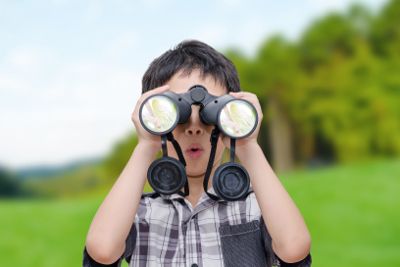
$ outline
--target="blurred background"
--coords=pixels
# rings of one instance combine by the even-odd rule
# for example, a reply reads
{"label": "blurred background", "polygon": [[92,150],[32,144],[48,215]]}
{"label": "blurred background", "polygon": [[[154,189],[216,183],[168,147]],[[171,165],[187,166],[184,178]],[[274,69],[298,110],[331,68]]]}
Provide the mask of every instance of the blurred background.
{"label": "blurred background", "polygon": [[137,142],[130,117],[141,91],[141,77],[152,60],[184,39],[196,39],[206,42],[228,56],[237,65],[243,89],[258,94],[264,114],[259,140],[266,156],[302,212],[312,234],[312,253],[314,266],[400,266],[400,129],[400,0],[368,0],[362,1],[340,0],[264,1],[221,0],[213,1],[142,0],[138,1],[0,1],[0,266],[80,266],[87,231],[95,212],[127,161]]}

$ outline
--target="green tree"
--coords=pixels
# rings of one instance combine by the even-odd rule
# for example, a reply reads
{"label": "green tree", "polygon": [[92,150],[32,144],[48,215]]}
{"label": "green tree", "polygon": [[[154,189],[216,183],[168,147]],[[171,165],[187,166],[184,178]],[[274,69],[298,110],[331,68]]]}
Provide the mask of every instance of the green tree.
{"label": "green tree", "polygon": [[119,176],[134,150],[134,149],[137,144],[137,136],[133,133],[127,136],[118,142],[113,148],[110,154],[105,158],[103,166],[104,174],[111,183],[115,181]]}
{"label": "green tree", "polygon": [[400,129],[400,80],[399,75],[400,53],[400,1],[392,1],[374,18],[369,10],[360,5],[354,5],[344,14],[332,13],[316,21],[308,28],[298,42],[289,42],[280,36],[271,37],[262,45],[255,58],[247,59],[238,52],[230,57],[238,67],[242,83],[258,95],[263,107],[265,121],[260,135],[264,151],[269,150],[275,169],[290,169],[293,165],[293,161],[306,162],[316,158],[341,161],[352,161],[377,155],[399,155],[399,139],[396,134]]}
{"label": "green tree", "polygon": [[383,8],[379,14],[374,20],[371,26],[371,41],[376,52],[380,55],[386,57],[391,57],[396,56],[398,61],[400,56],[400,0],[392,0]]}
{"label": "green tree", "polygon": [[16,197],[29,196],[30,192],[27,191],[22,188],[17,176],[4,168],[0,167],[0,198],[12,198]]}

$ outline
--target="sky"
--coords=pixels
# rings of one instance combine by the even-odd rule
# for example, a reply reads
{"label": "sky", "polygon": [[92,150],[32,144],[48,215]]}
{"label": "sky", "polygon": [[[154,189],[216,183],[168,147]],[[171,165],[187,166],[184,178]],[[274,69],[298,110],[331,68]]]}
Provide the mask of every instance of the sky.
{"label": "sky", "polygon": [[0,165],[15,169],[39,165],[58,165],[81,159],[98,157],[109,153],[116,141],[134,131],[131,114],[141,93],[141,77],[152,60],[185,39],[197,39],[207,43],[222,52],[229,48],[239,49],[249,56],[254,55],[261,43],[271,36],[278,33],[295,41],[313,20],[331,11],[343,11],[353,3],[361,3],[374,11],[378,10],[387,0],[280,0],[249,1],[241,0],[208,0],[198,1],[168,0],[104,1],[58,0],[46,1],[0,0]]}

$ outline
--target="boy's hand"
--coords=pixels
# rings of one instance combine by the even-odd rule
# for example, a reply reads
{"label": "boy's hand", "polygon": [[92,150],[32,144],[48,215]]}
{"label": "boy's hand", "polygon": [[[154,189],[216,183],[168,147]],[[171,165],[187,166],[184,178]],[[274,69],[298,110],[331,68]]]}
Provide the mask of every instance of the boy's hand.
{"label": "boy's hand", "polygon": [[161,148],[161,140],[160,136],[149,133],[148,131],[144,129],[140,121],[139,116],[139,111],[142,104],[147,98],[155,94],[158,94],[166,91],[169,89],[169,85],[165,85],[151,90],[141,95],[137,102],[134,110],[132,114],[131,118],[134,124],[138,138],[138,142],[143,144],[148,145],[149,149],[154,149],[154,152],[158,152]]}
{"label": "boy's hand", "polygon": [[[236,142],[236,150],[244,149],[254,144],[258,145],[257,140],[263,115],[261,107],[258,99],[256,95],[252,93],[248,92],[240,91],[242,92],[230,92],[229,95],[239,99],[243,99],[248,101],[253,104],[257,112],[258,118],[258,122],[256,128],[251,135],[246,137],[247,138],[237,139]],[[224,144],[227,148],[230,148],[230,137],[222,134],[222,140]]]}

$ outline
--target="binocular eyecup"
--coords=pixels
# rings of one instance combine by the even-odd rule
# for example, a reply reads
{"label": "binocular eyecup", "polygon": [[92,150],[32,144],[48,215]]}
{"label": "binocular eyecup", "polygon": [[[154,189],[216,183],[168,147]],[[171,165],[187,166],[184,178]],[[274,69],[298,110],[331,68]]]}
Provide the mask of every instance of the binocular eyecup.
{"label": "binocular eyecup", "polygon": [[159,159],[158,159],[151,164],[148,170],[147,176],[150,185],[155,191],[159,193],[168,195],[176,193],[180,191],[184,186],[187,181],[186,175],[185,168],[182,168],[181,162],[174,158],[170,157],[164,157]]}
{"label": "binocular eyecup", "polygon": [[231,201],[242,199],[246,196],[248,192],[250,187],[250,183],[249,176],[246,170],[240,164],[232,162],[228,162],[221,165],[216,170],[212,181],[214,189],[217,195],[226,200]]}

